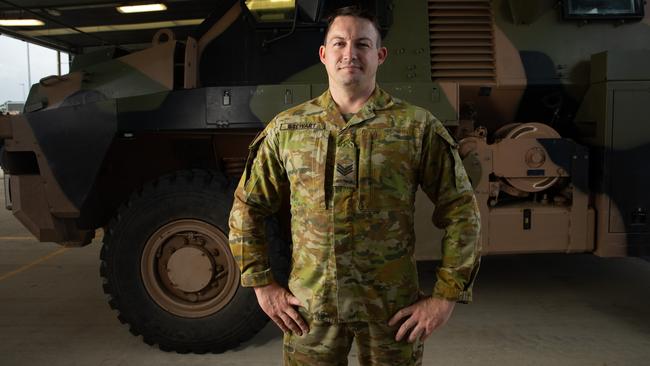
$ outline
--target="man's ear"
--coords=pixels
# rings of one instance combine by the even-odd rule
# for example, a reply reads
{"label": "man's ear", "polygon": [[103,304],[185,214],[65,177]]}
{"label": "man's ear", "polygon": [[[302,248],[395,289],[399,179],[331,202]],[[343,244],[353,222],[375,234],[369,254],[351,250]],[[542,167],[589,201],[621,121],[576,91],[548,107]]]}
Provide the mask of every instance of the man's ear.
{"label": "man's ear", "polygon": [[323,45],[322,44],[319,48],[319,55],[321,63],[325,64],[325,46]]}
{"label": "man's ear", "polygon": [[378,64],[381,65],[386,59],[388,55],[388,51],[386,47],[380,47],[377,52],[378,52]]}

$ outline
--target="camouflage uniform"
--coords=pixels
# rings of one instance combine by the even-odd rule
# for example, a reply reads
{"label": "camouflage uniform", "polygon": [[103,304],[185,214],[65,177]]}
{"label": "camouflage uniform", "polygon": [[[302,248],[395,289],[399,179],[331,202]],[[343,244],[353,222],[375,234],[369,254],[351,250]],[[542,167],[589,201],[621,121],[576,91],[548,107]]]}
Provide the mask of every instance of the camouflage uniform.
{"label": "camouflage uniform", "polygon": [[393,340],[400,325],[392,327],[387,326],[386,322],[358,322],[326,323],[312,322],[308,334],[301,337],[290,333],[284,333],[284,366],[330,366],[347,365],[348,354],[351,348],[352,340],[356,338],[359,364],[366,365],[407,366],[421,365],[421,361],[423,349],[422,344],[419,340],[413,344],[403,341],[398,343]]}
{"label": "camouflage uniform", "polygon": [[[384,324],[399,310],[417,301],[419,292],[414,251],[414,200],[418,184],[436,205],[432,222],[447,231],[442,244],[442,264],[438,270],[433,296],[461,302],[471,302],[471,288],[479,263],[479,213],[472,189],[457,151],[457,145],[442,124],[427,111],[392,97],[377,87],[365,105],[346,124],[328,91],[317,98],[290,109],[276,116],[250,146],[250,156],[236,193],[230,220],[230,247],[240,267],[242,286],[260,286],[272,282],[265,239],[264,218],[279,209],[283,192],[290,192],[293,250],[289,289],[306,307],[299,309],[309,324],[338,324],[360,322]],[[301,338],[289,335],[285,337],[285,342]]]}

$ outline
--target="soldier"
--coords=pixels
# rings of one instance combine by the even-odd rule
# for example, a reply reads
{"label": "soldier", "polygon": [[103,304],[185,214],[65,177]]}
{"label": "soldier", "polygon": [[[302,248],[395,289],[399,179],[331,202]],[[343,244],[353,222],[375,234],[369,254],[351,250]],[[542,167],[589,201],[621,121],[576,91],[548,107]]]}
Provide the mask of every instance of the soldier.
{"label": "soldier", "polygon": [[[361,365],[420,365],[423,340],[450,318],[455,302],[470,302],[472,284],[479,266],[479,213],[473,191],[457,151],[457,145],[440,122],[427,111],[390,96],[376,85],[376,72],[387,56],[376,21],[371,15],[356,8],[349,7],[337,10],[330,19],[324,42],[318,53],[328,73],[329,89],[319,97],[277,115],[251,145],[249,159],[237,189],[230,219],[230,247],[240,267],[242,286],[254,287],[260,306],[284,332],[284,365],[345,365],[352,341],[356,340]],[[432,222],[447,231],[442,244],[443,254],[432,296],[420,296],[414,253],[415,238],[413,225],[415,193],[419,185],[436,206]],[[265,236],[264,219],[279,209],[284,192],[288,192],[291,205],[292,261],[288,290],[274,282],[269,265]]]}

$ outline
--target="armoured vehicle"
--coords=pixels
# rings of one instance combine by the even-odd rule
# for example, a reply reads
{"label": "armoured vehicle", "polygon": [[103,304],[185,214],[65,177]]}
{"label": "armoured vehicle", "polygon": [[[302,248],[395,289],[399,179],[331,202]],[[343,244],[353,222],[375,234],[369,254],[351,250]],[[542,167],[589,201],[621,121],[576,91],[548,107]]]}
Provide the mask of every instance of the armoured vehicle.
{"label": "armoured vehicle", "polygon": [[[157,32],[151,46],[140,50],[113,48],[75,55],[70,74],[45,78],[32,87],[22,115],[1,117],[2,158],[7,196],[16,218],[39,239],[67,246],[85,246],[102,228],[101,273],[109,302],[134,334],[142,334],[145,342],[180,352],[224,351],[253,336],[266,322],[252,291],[239,287],[238,272],[227,246],[227,222],[234,186],[243,171],[250,141],[276,113],[319,95],[326,87],[326,76],[316,54],[324,33],[324,14],[351,1],[299,0],[224,0],[215,2],[212,14],[181,40],[170,28]],[[356,2],[376,11],[390,55],[378,74],[379,84],[392,94],[430,110],[454,133],[481,207],[483,255],[538,252],[591,253],[601,256],[648,255],[649,170],[645,161],[650,144],[650,16],[643,0],[427,0],[369,0]],[[433,259],[438,255],[440,232],[431,230],[431,206],[423,195],[417,196],[417,259]],[[287,229],[282,215],[268,223],[274,269],[286,272]],[[19,29],[12,34],[21,38],[31,31]]]}

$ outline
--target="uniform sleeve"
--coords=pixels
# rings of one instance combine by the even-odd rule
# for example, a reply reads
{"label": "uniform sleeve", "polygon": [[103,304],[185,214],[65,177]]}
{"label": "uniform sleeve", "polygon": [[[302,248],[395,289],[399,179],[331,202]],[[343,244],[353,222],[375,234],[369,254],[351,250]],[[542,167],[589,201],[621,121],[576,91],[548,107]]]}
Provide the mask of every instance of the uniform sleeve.
{"label": "uniform sleeve", "polygon": [[442,264],[437,270],[437,278],[433,293],[433,297],[466,303],[472,301],[472,286],[480,264],[480,219],[478,206],[470,183],[458,153],[458,145],[438,120],[429,114],[429,123],[427,123],[423,137],[420,173],[420,184],[423,190],[435,205],[433,224],[446,231],[442,241]]}
{"label": "uniform sleeve", "polygon": [[282,184],[286,181],[286,175],[278,151],[277,136],[273,131],[273,121],[265,130],[258,135],[249,148],[249,154],[245,169],[234,195],[234,201],[229,220],[229,242],[232,253],[240,268],[242,286],[249,287],[267,285],[273,281],[268,256],[265,221],[267,217],[276,212],[279,208],[281,201]]}

